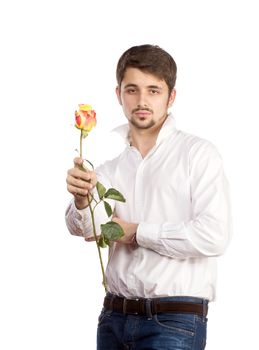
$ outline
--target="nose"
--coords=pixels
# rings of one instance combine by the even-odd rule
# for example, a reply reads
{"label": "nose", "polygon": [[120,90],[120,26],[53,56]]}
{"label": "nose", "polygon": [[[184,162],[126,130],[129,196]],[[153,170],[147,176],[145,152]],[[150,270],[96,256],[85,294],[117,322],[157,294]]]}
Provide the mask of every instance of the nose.
{"label": "nose", "polygon": [[140,91],[138,97],[139,97],[137,103],[138,101],[137,107],[139,108],[143,107],[147,107],[148,105],[147,98],[145,93]]}

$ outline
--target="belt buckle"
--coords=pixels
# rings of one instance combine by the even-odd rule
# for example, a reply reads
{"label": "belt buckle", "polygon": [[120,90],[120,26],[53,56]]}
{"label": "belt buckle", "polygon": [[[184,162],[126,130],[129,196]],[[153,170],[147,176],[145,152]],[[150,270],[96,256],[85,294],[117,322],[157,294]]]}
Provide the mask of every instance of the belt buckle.
{"label": "belt buckle", "polygon": [[131,301],[135,301],[138,302],[139,300],[139,298],[128,299],[124,298],[123,301],[123,313],[124,315],[128,314],[137,315],[140,313],[138,311],[134,312],[131,312],[127,311],[127,303]]}

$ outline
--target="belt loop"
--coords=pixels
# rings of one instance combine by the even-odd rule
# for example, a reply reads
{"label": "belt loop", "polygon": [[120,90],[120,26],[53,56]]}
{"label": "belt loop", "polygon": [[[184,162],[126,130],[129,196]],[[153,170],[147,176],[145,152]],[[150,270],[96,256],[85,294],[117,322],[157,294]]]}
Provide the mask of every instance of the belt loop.
{"label": "belt loop", "polygon": [[203,322],[207,321],[206,320],[208,306],[207,305],[207,300],[205,299],[203,299],[203,304],[202,302],[203,306]]}
{"label": "belt loop", "polygon": [[107,313],[109,315],[111,315],[113,311],[113,307],[114,299],[117,297],[113,294],[110,295],[112,296],[108,299],[110,299],[109,304],[109,309]]}
{"label": "belt loop", "polygon": [[113,310],[113,304],[115,296],[116,295],[112,294],[110,300],[109,306],[110,310]]}
{"label": "belt loop", "polygon": [[148,320],[152,320],[152,318],[153,314],[152,316],[151,303],[153,301],[149,298],[147,299],[146,300],[146,304],[145,302],[146,306],[146,313],[148,317]]}
{"label": "belt loop", "polygon": [[123,298],[123,315],[126,315],[127,309],[127,299],[125,298]]}

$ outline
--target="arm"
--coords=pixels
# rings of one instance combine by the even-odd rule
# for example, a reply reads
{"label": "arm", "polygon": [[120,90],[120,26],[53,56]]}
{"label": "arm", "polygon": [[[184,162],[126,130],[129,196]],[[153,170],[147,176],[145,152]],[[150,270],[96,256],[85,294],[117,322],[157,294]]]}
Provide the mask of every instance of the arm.
{"label": "arm", "polygon": [[[88,195],[93,194],[95,198],[99,198],[98,197],[95,187],[97,180],[95,172],[91,171],[86,172],[79,169],[83,162],[81,158],[75,158],[74,163],[74,168],[68,170],[67,179],[67,189],[74,197],[71,201],[67,208],[65,218],[67,227],[71,234],[87,238],[91,238],[93,236],[92,225],[88,203]],[[104,209],[102,203],[96,207],[95,212],[95,220],[97,231],[99,231],[100,224],[107,220],[107,216]],[[92,201],[92,205],[95,205],[94,201]]]}
{"label": "arm", "polygon": [[182,259],[186,258],[207,256],[208,257],[221,255],[227,246],[231,235],[231,220],[228,188],[228,184],[224,174],[221,157],[212,145],[206,144],[205,146],[195,145],[190,152],[189,171],[189,176],[191,188],[191,203],[192,215],[191,220],[177,224],[168,222],[160,223],[150,223],[140,222],[137,227],[136,236],[138,244],[142,247],[156,251],[158,253],[169,257]]}
{"label": "arm", "polygon": [[74,167],[68,170],[66,181],[67,183],[67,190],[74,196],[74,200],[76,208],[80,210],[86,208],[88,205],[88,195],[91,195],[91,191],[95,186],[97,181],[95,172],[91,171],[86,171],[79,169],[83,164],[83,160],[80,158],[74,158]]}

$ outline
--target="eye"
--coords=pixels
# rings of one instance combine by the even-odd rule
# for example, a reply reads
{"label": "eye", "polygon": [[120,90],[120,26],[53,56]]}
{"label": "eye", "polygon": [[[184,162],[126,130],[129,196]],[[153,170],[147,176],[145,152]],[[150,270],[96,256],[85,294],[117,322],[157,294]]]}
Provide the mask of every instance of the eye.
{"label": "eye", "polygon": [[136,91],[136,89],[132,88],[128,89],[125,91],[130,94],[134,94]]}
{"label": "eye", "polygon": [[152,95],[159,94],[159,91],[155,89],[151,89],[150,92]]}

